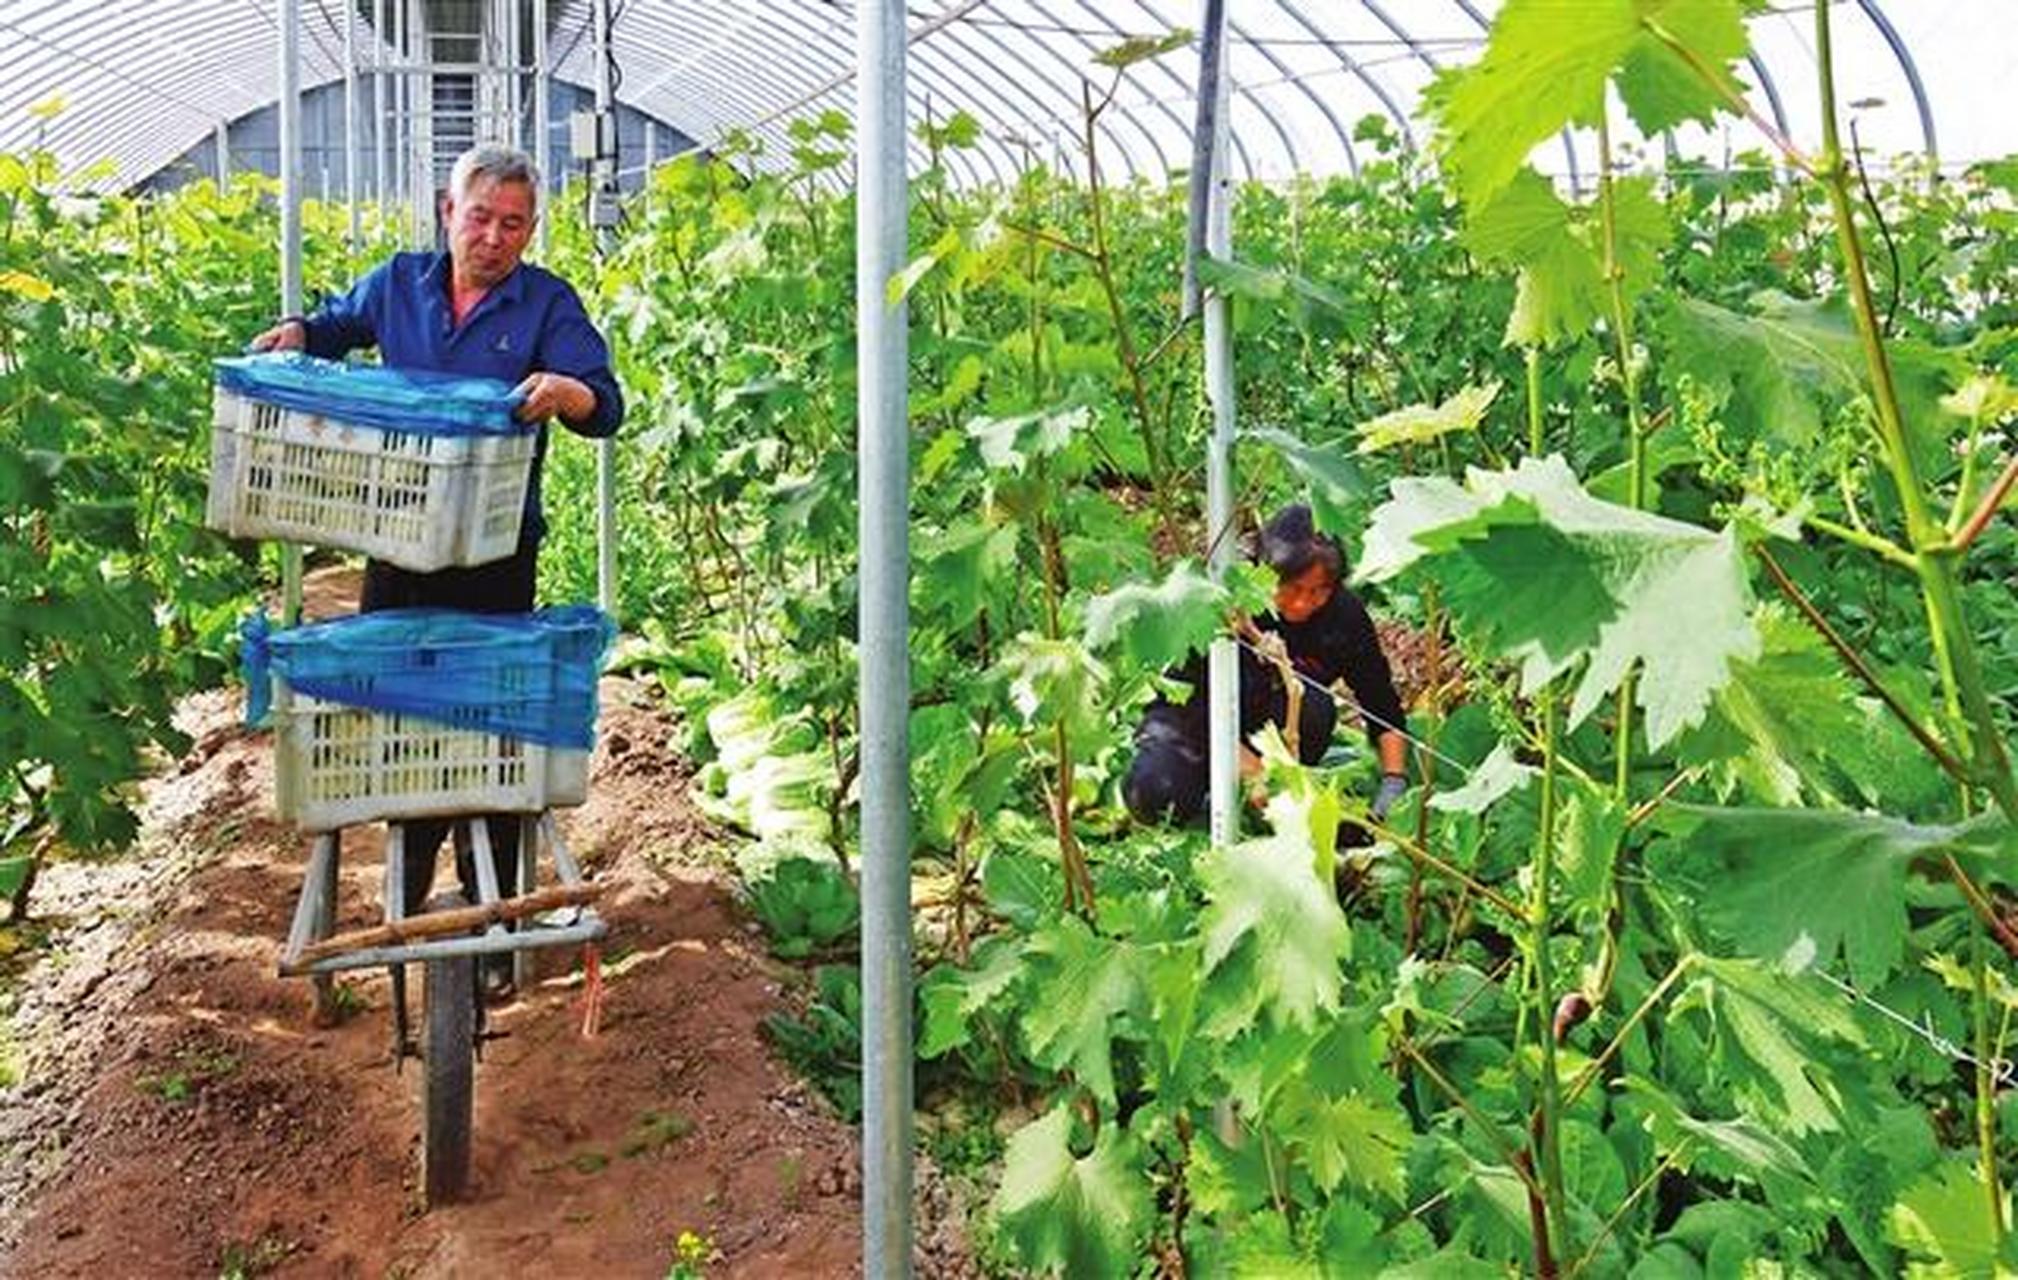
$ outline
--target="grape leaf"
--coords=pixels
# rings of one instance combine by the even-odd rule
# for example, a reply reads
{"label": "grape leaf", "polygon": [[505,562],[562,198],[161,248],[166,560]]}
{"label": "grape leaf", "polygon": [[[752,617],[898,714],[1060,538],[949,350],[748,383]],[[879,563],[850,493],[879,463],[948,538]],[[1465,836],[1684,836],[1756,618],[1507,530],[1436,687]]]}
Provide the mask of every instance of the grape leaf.
{"label": "grape leaf", "polygon": [[1106,732],[1097,694],[1108,678],[1107,669],[1074,638],[1054,640],[1026,632],[1007,645],[998,666],[1008,677],[1011,700],[1027,727],[1045,727],[1062,721],[1075,743],[1085,742]]}
{"label": "grape leaf", "polygon": [[1160,584],[1133,583],[1091,599],[1085,609],[1087,646],[1097,652],[1118,645],[1137,667],[1157,671],[1173,665],[1194,651],[1202,651],[1219,628],[1227,607],[1227,592],[1204,575],[1193,561],[1179,561]]}
{"label": "grape leaf", "polygon": [[1697,299],[1679,298],[1663,310],[1659,326],[1667,341],[1667,361],[1671,369],[1689,374],[1744,425],[1786,445],[1812,442],[1820,430],[1823,408],[1859,393],[1863,375],[1855,338],[1840,313],[1780,299],[1760,299],[1768,309],[1750,316]]}
{"label": "grape leaf", "polygon": [[991,469],[1023,473],[1032,460],[1056,454],[1068,446],[1074,437],[1091,423],[1091,413],[1085,406],[1048,408],[1006,418],[978,417],[968,422],[965,430],[978,444],[984,463]]}
{"label": "grape leaf", "polygon": [[1321,1013],[1337,1009],[1342,982],[1340,963],[1349,954],[1351,933],[1330,885],[1319,880],[1308,840],[1279,835],[1209,851],[1200,861],[1198,873],[1207,901],[1201,920],[1205,969],[1215,973],[1243,944],[1252,954],[1252,964],[1240,968],[1253,984],[1253,996],[1282,1023],[1310,1027]]}
{"label": "grape leaf", "polygon": [[1496,744],[1487,758],[1471,770],[1462,786],[1435,794],[1429,801],[1429,807],[1435,811],[1477,814],[1485,812],[1494,802],[1508,794],[1524,789],[1538,773],[1535,768],[1519,763],[1507,743]]}
{"label": "grape leaf", "polygon": [[917,1052],[919,1059],[933,1059],[971,1042],[970,1021],[1008,992],[1025,973],[1019,948],[998,937],[984,940],[976,950],[973,965],[962,969],[946,963],[934,967],[919,984],[919,999],[924,1014]]}
{"label": "grape leaf", "polygon": [[1569,706],[1571,727],[1585,719],[1636,665],[1645,669],[1637,690],[1649,744],[1657,750],[1683,728],[1700,721],[1734,663],[1757,654],[1760,639],[1750,617],[1751,595],[1735,537],[1591,498],[1559,456],[1523,460],[1513,471],[1471,471],[1464,486],[1440,477],[1396,480],[1391,500],[1372,514],[1359,571],[1359,578],[1381,581],[1429,557],[1454,614],[1494,652],[1522,663],[1524,687],[1533,692],[1581,656],[1590,659]]}
{"label": "grape leaf", "polygon": [[1236,260],[1207,257],[1200,260],[1199,275],[1202,282],[1219,293],[1285,309],[1300,332],[1312,333],[1320,328],[1336,329],[1349,313],[1349,301],[1335,290],[1280,267],[1268,267]]}
{"label": "grape leaf", "polygon": [[1269,1201],[1273,1191],[1268,1147],[1257,1141],[1245,1141],[1230,1147],[1211,1128],[1201,1126],[1195,1135],[1187,1175],[1187,1190],[1200,1212],[1229,1219],[1247,1215]]}
{"label": "grape leaf", "polygon": [[1242,1218],[1217,1241],[1217,1250],[1195,1265],[1194,1274],[1267,1277],[1271,1280],[1351,1280],[1380,1274],[1389,1253],[1382,1243],[1380,1218],[1354,1200],[1341,1198],[1329,1201],[1315,1225],[1315,1239],[1298,1241],[1285,1217],[1274,1209]]}
{"label": "grape leaf", "polygon": [[1845,1090],[1852,1082],[1835,1080],[1829,1050],[1832,1044],[1862,1046],[1862,1033],[1841,999],[1819,988],[1812,979],[1804,980],[1755,960],[1697,957],[1697,973],[1675,1005],[1675,1014],[1698,1008],[1708,1016],[1717,1033],[1717,1059],[1736,1096],[1762,1120],[1797,1135],[1841,1129]]}
{"label": "grape leaf", "polygon": [[1653,851],[1655,868],[1672,868],[1699,882],[1699,910],[1712,927],[1749,955],[1777,963],[1800,943],[1825,967],[1841,952],[1858,984],[1876,984],[1898,969],[1903,959],[1908,923],[1903,883],[1911,860],[1931,853],[1995,851],[2010,841],[2011,829],[1999,816],[1987,815],[1957,826],[1922,826],[1882,815],[1818,809],[1718,808],[1673,804],[1657,820],[1670,839]]}
{"label": "grape leaf", "polygon": [[1685,119],[1708,119],[1720,105],[1720,96],[1655,34],[1655,27],[1684,46],[1727,87],[1734,85],[1727,64],[1746,49],[1739,0],[1510,0],[1499,9],[1482,58],[1439,84],[1431,96],[1438,118],[1444,169],[1468,206],[1491,197],[1513,177],[1535,147],[1567,124],[1594,121],[1608,79],[1619,73],[1621,94],[1640,127],[1654,132]]}
{"label": "grape leaf", "polygon": [[[1950,1159],[1922,1176],[1902,1195],[1887,1217],[1888,1236],[1911,1254],[1939,1265],[1928,1273],[1966,1278],[2014,1275],[2008,1259],[2000,1255],[1999,1231],[1990,1220],[1984,1189],[1973,1159]],[[2009,1193],[2000,1188],[1999,1211],[2003,1222],[2010,1222],[2012,1208]]]}
{"label": "grape leaf", "polygon": [[1450,433],[1477,430],[1503,385],[1498,380],[1481,385],[1467,385],[1436,406],[1412,405],[1390,412],[1357,427],[1359,439],[1358,453],[1367,454],[1405,444],[1424,444]]}
{"label": "grape leaf", "polygon": [[[1742,98],[1744,87],[1731,70],[1731,63],[1744,56],[1749,44],[1739,0],[1670,0],[1665,4],[1647,5],[1649,28],[1628,52],[1617,77],[1618,91],[1637,127],[1648,137],[1691,121],[1709,124],[1728,98]],[[1686,58],[1652,30],[1653,25],[1689,52]],[[1704,72],[1715,79],[1706,83]]]}
{"label": "grape leaf", "polygon": [[1189,45],[1194,39],[1193,30],[1178,26],[1160,35],[1143,35],[1133,36],[1097,53],[1094,58],[1095,63],[1118,70],[1158,57]]}
{"label": "grape leaf", "polygon": [[[1463,236],[1465,244],[1480,261],[1518,269],[1516,303],[1509,317],[1505,339],[1508,344],[1536,346],[1583,334],[1599,316],[1609,314],[1610,300],[1603,278],[1604,251],[1603,222],[1597,205],[1566,205],[1546,180],[1530,168],[1523,168],[1501,193],[1470,211]],[[1622,179],[1614,185],[1614,233],[1624,295],[1628,305],[1660,278],[1660,254],[1673,235],[1665,210],[1654,196],[1650,178]]]}
{"label": "grape leaf", "polygon": [[1310,444],[1280,429],[1267,428],[1245,431],[1244,435],[1270,446],[1304,484],[1316,527],[1322,532],[1341,536],[1359,531],[1354,512],[1358,500],[1370,491],[1351,456],[1339,449]]}
{"label": "grape leaf", "polygon": [[957,631],[972,625],[983,609],[999,600],[1004,583],[1016,562],[1017,530],[1012,524],[990,525],[976,519],[956,524],[940,534],[921,540],[918,555],[920,570],[914,581],[913,598],[922,612],[936,614],[948,630]]}
{"label": "grape leaf", "polygon": [[[1800,1199],[1813,1191],[1814,1175],[1800,1151],[1780,1136],[1747,1119],[1707,1120],[1690,1115],[1675,1099],[1652,1081],[1628,1076],[1624,1087],[1644,1114],[1644,1122],[1658,1149],[1682,1172],[1700,1170],[1713,1176],[1742,1178],[1759,1184],[1776,1203]],[[1675,1234],[1683,1234],[1683,1223],[1678,1223]]]}
{"label": "grape leaf", "polygon": [[1357,1187],[1377,1192],[1391,1201],[1400,1202],[1403,1186],[1403,1160],[1413,1136],[1406,1117],[1396,1105],[1354,1092],[1330,1098],[1309,1083],[1298,1080],[1284,1091],[1279,1115],[1271,1118],[1277,1130],[1294,1143],[1304,1166],[1328,1194],[1348,1179]]}
{"label": "grape leaf", "polygon": [[1469,206],[1493,195],[1511,179],[1536,145],[1573,121],[1593,118],[1606,82],[1640,33],[1639,18],[1632,0],[1507,0],[1495,18],[1484,54],[1473,64],[1443,81],[1432,98],[1437,111],[1444,171]]}
{"label": "grape leaf", "polygon": [[1115,1100],[1111,1049],[1118,1019],[1143,1005],[1141,964],[1134,946],[1098,936],[1077,916],[1065,915],[1030,936],[1025,953],[1031,977],[1031,999],[1022,1023],[1033,1061],[1048,1068],[1072,1071],[1076,1079],[1110,1107]]}
{"label": "grape leaf", "polygon": [[1015,1133],[1006,1144],[1001,1184],[994,1201],[994,1211],[1025,1267],[1032,1273],[1060,1272],[1067,1277],[1104,1277],[1130,1275],[1153,1212],[1151,1189],[1136,1142],[1112,1124],[1103,1127],[1089,1155],[1077,1158],[1070,1147],[1071,1109],[1063,1104]]}
{"label": "grape leaf", "polygon": [[1617,849],[1627,827],[1628,815],[1613,792],[1572,776],[1563,780],[1564,792],[1558,839],[1556,891],[1560,896],[1560,910],[1585,912],[1592,919],[1602,919],[1611,911]]}

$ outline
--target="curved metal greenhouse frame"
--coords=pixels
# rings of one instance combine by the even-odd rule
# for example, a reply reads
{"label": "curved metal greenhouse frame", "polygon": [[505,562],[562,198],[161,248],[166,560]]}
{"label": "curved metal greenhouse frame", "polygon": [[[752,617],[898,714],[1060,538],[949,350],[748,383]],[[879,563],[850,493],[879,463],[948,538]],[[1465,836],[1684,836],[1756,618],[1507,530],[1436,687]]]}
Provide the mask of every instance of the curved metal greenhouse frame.
{"label": "curved metal greenhouse frame", "polygon": [[[110,0],[0,0],[0,150],[46,147],[73,173],[98,165],[97,186],[132,187],[275,100],[279,0]],[[1156,36],[1196,24],[1195,0],[944,0],[910,7],[906,91],[912,120],[970,112],[983,126],[979,145],[946,158],[954,181],[965,186],[1005,181],[1029,163],[1082,164],[1081,94],[1114,95],[1096,128],[1105,173],[1167,182],[1187,164],[1195,59],[1175,53],[1115,73],[1095,64],[1095,55],[1131,36]],[[1434,75],[1475,55],[1497,4],[1489,0],[1241,0],[1227,28],[1232,175],[1267,180],[1355,172],[1362,159],[1353,132],[1366,115],[1383,116],[1407,149],[1421,143],[1413,108]],[[761,142],[755,165],[789,164],[792,120],[831,108],[852,116],[854,39],[851,7],[828,0],[619,0],[611,26],[619,102],[708,147],[741,130]],[[1960,163],[2018,148],[2018,136],[1997,96],[2018,69],[2018,56],[1972,36],[1996,0],[1961,0],[1937,6],[1855,0],[1842,22],[1843,65],[1868,153],[1936,152],[1937,140]],[[1796,134],[1812,115],[1813,60],[1796,18],[1778,8],[1755,19],[1750,92],[1763,115]],[[365,100],[393,99],[401,9],[421,24],[447,0],[353,0],[356,79]],[[548,7],[548,72],[586,91],[595,84],[594,0],[552,0]],[[345,81],[346,15],[343,0],[307,0],[300,10],[303,92]],[[1715,157],[1753,145],[1746,137],[1714,142],[1697,132],[1662,141],[1660,152]],[[1592,168],[1589,141],[1566,133],[1554,164],[1573,183]],[[529,135],[532,94],[513,87],[510,103]],[[480,7],[503,12],[511,0],[481,0]],[[529,21],[535,0],[519,0],[521,23]],[[925,163],[924,147],[912,140],[911,164]]]}

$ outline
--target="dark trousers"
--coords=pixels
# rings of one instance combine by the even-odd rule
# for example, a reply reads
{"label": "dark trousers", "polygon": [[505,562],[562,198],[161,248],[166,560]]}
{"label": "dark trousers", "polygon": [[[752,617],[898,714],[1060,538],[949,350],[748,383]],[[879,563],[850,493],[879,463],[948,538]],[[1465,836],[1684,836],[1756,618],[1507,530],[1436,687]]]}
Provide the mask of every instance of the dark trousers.
{"label": "dark trousers", "polygon": [[[1122,787],[1123,800],[1132,815],[1142,822],[1190,825],[1203,817],[1209,790],[1209,768],[1204,707],[1205,689],[1193,694],[1193,705],[1178,706],[1160,701],[1151,705],[1136,733],[1136,752]],[[1329,697],[1307,696],[1302,699],[1298,734],[1299,756],[1306,765],[1321,760],[1336,726],[1337,706]],[[1242,735],[1246,739],[1269,723],[1281,723],[1287,712],[1278,693],[1273,715],[1264,715]]]}
{"label": "dark trousers", "polygon": [[[523,613],[533,608],[537,544],[527,542],[510,558],[478,566],[451,568],[432,573],[417,573],[375,560],[367,561],[359,612],[412,607],[440,607],[479,613]],[[404,910],[410,916],[418,911],[432,886],[439,846],[454,823],[441,818],[401,823],[405,836]],[[510,896],[516,892],[521,814],[496,813],[485,816],[501,896]],[[478,901],[477,884],[470,850],[457,849],[458,876],[469,902]]]}

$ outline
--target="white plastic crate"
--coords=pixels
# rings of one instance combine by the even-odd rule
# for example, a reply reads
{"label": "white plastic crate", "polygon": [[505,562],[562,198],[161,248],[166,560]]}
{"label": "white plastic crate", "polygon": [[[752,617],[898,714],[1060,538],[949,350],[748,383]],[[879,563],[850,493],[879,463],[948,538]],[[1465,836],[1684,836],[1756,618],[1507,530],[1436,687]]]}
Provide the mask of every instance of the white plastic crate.
{"label": "white plastic crate", "polygon": [[367,709],[282,693],[276,702],[276,802],[280,817],[313,832],[375,821],[493,812],[530,812],[582,804],[586,798],[589,751],[548,747],[487,731],[456,728],[415,716]]}
{"label": "white plastic crate", "polygon": [[234,537],[267,538],[360,552],[417,572],[482,564],[510,556],[517,548],[535,442],[535,433],[462,436],[399,432],[340,421],[247,399],[218,386],[214,393],[213,440],[206,524]]}

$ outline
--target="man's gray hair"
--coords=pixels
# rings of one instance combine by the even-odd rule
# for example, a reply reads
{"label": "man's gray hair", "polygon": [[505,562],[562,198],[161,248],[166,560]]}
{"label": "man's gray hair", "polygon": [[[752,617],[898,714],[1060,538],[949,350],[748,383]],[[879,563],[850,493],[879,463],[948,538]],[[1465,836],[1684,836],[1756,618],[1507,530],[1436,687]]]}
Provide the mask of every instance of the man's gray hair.
{"label": "man's gray hair", "polygon": [[516,149],[499,145],[481,144],[461,154],[452,168],[449,185],[450,197],[459,202],[465,198],[472,185],[482,180],[525,183],[532,194],[536,211],[540,192],[538,171],[532,160],[524,153]]}

